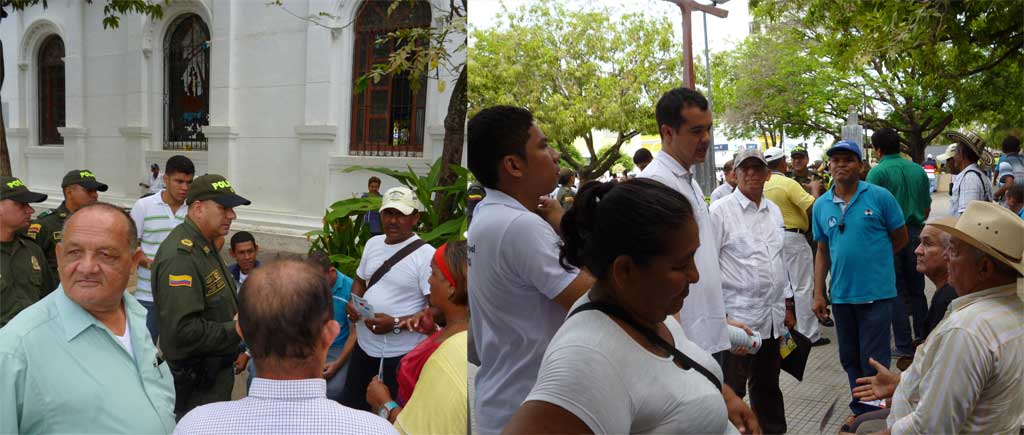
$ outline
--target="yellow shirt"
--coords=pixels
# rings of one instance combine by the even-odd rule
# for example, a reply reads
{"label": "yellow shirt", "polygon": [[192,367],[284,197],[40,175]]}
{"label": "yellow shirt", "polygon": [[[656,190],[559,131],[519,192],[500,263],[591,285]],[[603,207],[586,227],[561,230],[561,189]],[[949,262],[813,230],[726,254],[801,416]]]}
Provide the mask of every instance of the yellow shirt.
{"label": "yellow shirt", "polygon": [[401,433],[409,435],[444,434],[464,434],[468,432],[467,414],[468,386],[466,381],[468,377],[467,357],[468,335],[464,330],[448,338],[439,346],[425,363],[412,395],[395,422],[395,426]]}
{"label": "yellow shirt", "polygon": [[814,202],[815,198],[806,192],[799,183],[780,173],[774,172],[764,186],[764,196],[778,206],[782,213],[784,224],[787,229],[796,228],[805,231],[809,230],[809,223],[806,211]]}

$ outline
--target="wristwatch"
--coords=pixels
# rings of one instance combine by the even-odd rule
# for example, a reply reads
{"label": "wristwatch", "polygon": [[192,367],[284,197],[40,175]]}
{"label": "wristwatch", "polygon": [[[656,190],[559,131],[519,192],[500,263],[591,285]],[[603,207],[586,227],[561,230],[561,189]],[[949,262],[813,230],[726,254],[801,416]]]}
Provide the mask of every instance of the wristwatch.
{"label": "wristwatch", "polygon": [[398,404],[393,400],[384,404],[382,407],[378,409],[378,415],[387,420],[390,413],[393,409],[398,408]]}
{"label": "wristwatch", "polygon": [[394,317],[394,327],[392,333],[397,334],[401,333],[401,329],[399,326],[400,322],[400,318],[398,317]]}

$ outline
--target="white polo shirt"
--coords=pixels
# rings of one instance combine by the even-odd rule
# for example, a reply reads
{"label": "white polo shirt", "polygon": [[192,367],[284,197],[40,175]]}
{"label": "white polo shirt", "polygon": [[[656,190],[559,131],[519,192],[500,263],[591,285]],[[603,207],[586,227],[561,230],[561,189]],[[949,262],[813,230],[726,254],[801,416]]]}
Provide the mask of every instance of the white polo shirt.
{"label": "white polo shirt", "polygon": [[567,271],[558,264],[559,237],[548,223],[507,194],[497,190],[486,189],[486,196],[476,207],[468,236],[470,325],[481,364],[476,379],[475,415],[480,433],[499,433],[527,396],[535,383],[543,356],[549,342],[563,323],[567,311],[552,300],[566,289],[579,273],[575,270]]}
{"label": "white polo shirt", "polygon": [[[131,209],[130,215],[135,223],[141,246],[144,254],[149,260],[153,260],[161,244],[175,227],[183,222],[188,210],[187,205],[183,204],[178,208],[177,212],[172,212],[170,205],[164,202],[161,191],[152,195],[138,199]],[[138,279],[136,291],[134,295],[137,299],[142,301],[153,302],[151,283],[151,270],[140,266],[138,270]]]}
{"label": "white polo shirt", "polygon": [[[408,316],[423,310],[427,305],[427,297],[430,293],[429,278],[431,274],[431,262],[435,249],[429,245],[424,245],[402,259],[376,283],[366,291],[363,297],[369,302],[375,313],[382,313],[394,317]],[[370,331],[363,321],[355,322],[357,327],[357,343],[364,352],[373,357],[395,357],[405,355],[427,336],[403,329],[399,334],[387,334],[379,335]],[[383,263],[401,249],[419,238],[415,235],[400,243],[389,245],[385,243],[386,235],[379,235],[368,240],[364,248],[363,254],[356,274],[368,283],[370,279]]]}
{"label": "white polo shirt", "polygon": [[719,260],[719,249],[713,230],[708,207],[701,189],[690,171],[665,152],[661,150],[638,177],[652,179],[660,182],[684,195],[693,207],[699,230],[700,245],[694,258],[700,277],[697,283],[691,284],[688,296],[679,315],[679,321],[687,338],[709,353],[715,353],[730,348],[726,326]]}

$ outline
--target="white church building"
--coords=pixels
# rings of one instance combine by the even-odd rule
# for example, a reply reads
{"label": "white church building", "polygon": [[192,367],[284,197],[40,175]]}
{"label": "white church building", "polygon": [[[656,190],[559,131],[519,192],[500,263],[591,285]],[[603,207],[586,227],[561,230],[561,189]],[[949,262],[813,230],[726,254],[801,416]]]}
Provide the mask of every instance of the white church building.
{"label": "white church building", "polygon": [[[406,169],[407,164],[422,172],[442,154],[443,124],[456,75],[442,67],[414,91],[405,75],[382,80],[355,94],[354,83],[375,64],[384,62],[393,47],[376,43],[378,37],[398,28],[434,26],[448,13],[448,0],[423,1],[387,14],[391,0],[286,0],[279,7],[262,0],[169,0],[159,21],[138,15],[121,16],[119,29],[102,28],[104,1],[49,0],[47,9],[39,5],[11,13],[0,25],[6,75],[2,96],[13,173],[35,190],[51,195],[42,208],[56,207],[61,200],[60,178],[70,169],[89,169],[111,187],[99,199],[129,207],[140,195],[139,185],[152,163],[162,166],[171,155],[182,154],[194,161],[198,175],[209,172],[224,175],[240,194],[252,200],[252,206],[237,208],[238,218],[233,228],[294,237],[321,226],[322,213],[332,202],[365,192],[370,171],[342,172],[353,165]],[[398,183],[382,175],[382,190]],[[465,50],[456,53],[456,63],[465,62]],[[319,20],[302,19],[311,16],[328,16]],[[449,39],[449,52],[458,45]]]}

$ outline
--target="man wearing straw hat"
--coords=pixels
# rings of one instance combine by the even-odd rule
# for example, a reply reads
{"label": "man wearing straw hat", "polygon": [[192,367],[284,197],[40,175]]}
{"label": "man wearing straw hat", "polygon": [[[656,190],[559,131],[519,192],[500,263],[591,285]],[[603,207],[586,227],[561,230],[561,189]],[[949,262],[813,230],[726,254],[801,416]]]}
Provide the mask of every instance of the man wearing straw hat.
{"label": "man wearing straw hat", "polygon": [[951,240],[946,253],[949,269],[949,279],[959,296],[950,304],[946,316],[917,351],[914,362],[902,376],[890,372],[876,362],[871,362],[879,371],[877,376],[860,379],[857,391],[864,400],[892,396],[892,405],[887,424],[891,433],[985,433],[1018,434],[1024,401],[1024,334],[1024,304],[1014,288],[1024,273],[1024,221],[1009,211],[991,202],[973,201],[960,218],[945,218],[930,225],[950,234]]}
{"label": "man wearing straw hat", "polygon": [[957,145],[954,152],[951,147],[940,158],[944,160],[952,157],[955,169],[960,171],[954,179],[950,197],[950,211],[953,216],[960,216],[971,201],[993,201],[992,186],[988,183],[988,178],[982,171],[982,167],[990,167],[993,162],[993,156],[985,147],[985,141],[973,132],[946,132],[945,136]]}

